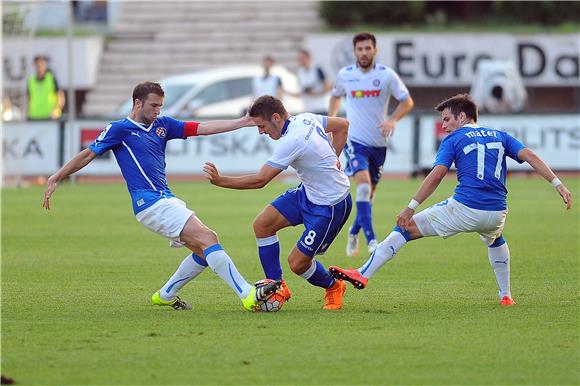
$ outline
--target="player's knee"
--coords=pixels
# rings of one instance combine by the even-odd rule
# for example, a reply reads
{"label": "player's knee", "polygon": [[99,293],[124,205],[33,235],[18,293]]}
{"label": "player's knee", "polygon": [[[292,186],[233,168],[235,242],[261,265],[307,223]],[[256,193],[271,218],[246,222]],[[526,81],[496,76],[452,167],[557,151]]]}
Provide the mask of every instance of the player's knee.
{"label": "player's knee", "polygon": [[266,232],[267,228],[266,224],[263,221],[260,216],[259,216],[254,219],[253,226],[254,234],[258,237],[263,237],[264,233]]}
{"label": "player's knee", "polygon": [[288,261],[290,269],[296,274],[298,275],[302,275],[309,268],[311,264],[311,261],[302,259],[292,258],[289,257]]}
{"label": "player's knee", "polygon": [[208,227],[204,227],[204,229],[199,232],[196,236],[196,243],[201,249],[205,249],[215,244],[219,243],[219,241],[217,233]]}
{"label": "player's knee", "polygon": [[369,202],[371,198],[371,191],[372,193],[371,185],[367,183],[362,183],[357,185],[356,192],[356,201],[360,201]]}
{"label": "player's knee", "polygon": [[494,248],[499,247],[506,243],[505,238],[504,240],[503,235],[500,235],[490,246],[489,244],[489,248]]}

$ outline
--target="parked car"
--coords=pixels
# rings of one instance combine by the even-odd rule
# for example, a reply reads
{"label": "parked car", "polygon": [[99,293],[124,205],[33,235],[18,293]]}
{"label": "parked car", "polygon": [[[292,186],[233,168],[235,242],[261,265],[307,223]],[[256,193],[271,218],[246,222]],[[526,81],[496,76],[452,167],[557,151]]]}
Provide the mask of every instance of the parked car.
{"label": "parked car", "polygon": [[[242,66],[226,67],[177,75],[165,78],[160,81],[165,92],[164,105],[162,109],[162,114],[171,116],[182,117],[209,118],[218,117],[238,117],[250,106],[252,99],[251,90],[253,77],[263,75],[263,68],[258,65],[244,65]],[[295,93],[300,89],[296,76],[281,66],[274,66],[271,73],[280,76],[284,90]],[[301,99],[288,95],[284,95],[283,100],[286,107],[291,114],[303,112],[303,104]],[[115,116],[125,116],[130,113],[132,106],[132,100],[130,98],[115,111]]]}

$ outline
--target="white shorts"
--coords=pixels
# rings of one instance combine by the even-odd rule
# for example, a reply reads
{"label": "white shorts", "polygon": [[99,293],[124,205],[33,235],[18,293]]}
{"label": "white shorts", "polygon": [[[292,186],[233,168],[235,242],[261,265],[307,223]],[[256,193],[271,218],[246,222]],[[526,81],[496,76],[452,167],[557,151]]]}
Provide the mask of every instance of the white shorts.
{"label": "white shorts", "polygon": [[489,246],[502,234],[508,210],[496,211],[489,211],[474,209],[464,205],[450,197],[450,198],[420,212],[413,217],[418,229],[423,236],[432,236],[436,235],[446,238],[450,237],[458,233],[477,232],[482,240]]}
{"label": "white shorts", "polygon": [[161,199],[151,206],[136,214],[136,220],[150,230],[160,235],[169,239],[171,247],[183,247],[184,243],[178,238],[188,219],[195,213],[187,208],[185,202],[175,197],[165,199]]}

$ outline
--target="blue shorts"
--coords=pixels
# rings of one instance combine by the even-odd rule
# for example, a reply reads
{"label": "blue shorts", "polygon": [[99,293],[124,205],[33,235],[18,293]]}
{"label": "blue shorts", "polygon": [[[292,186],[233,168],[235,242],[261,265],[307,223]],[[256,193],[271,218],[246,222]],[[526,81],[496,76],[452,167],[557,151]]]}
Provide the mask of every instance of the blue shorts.
{"label": "blue shorts", "polygon": [[290,189],[281,195],[272,202],[272,206],[278,210],[289,222],[293,226],[300,224],[304,224],[305,230],[296,245],[301,252],[308,256],[313,257],[324,253],[336,237],[346,222],[350,214],[352,207],[352,200],[349,192],[343,200],[334,205],[316,205],[309,201],[304,190],[301,185]]}
{"label": "blue shorts", "polygon": [[345,169],[345,174],[352,176],[356,173],[363,170],[368,170],[369,172],[372,184],[376,185],[381,178],[383,165],[385,161],[387,148],[385,147],[376,147],[366,146],[349,140],[345,145],[344,150],[347,162]]}

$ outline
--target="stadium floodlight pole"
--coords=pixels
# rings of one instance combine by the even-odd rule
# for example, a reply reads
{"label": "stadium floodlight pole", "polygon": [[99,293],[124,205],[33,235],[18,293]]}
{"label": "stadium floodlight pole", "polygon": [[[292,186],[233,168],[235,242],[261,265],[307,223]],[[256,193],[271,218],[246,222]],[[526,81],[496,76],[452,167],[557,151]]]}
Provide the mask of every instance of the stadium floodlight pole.
{"label": "stadium floodlight pole", "polygon": [[[73,42],[74,22],[73,5],[72,0],[67,0],[65,4],[68,6],[68,17],[67,40],[67,55],[68,77],[68,86],[67,90],[68,110],[67,119],[68,135],[67,137],[69,142],[68,147],[70,154],[75,154],[77,147],[75,143],[76,136],[74,128],[76,121],[76,103],[74,85],[74,67]],[[70,181],[73,185],[76,181],[76,177],[74,173],[70,177]]]}

